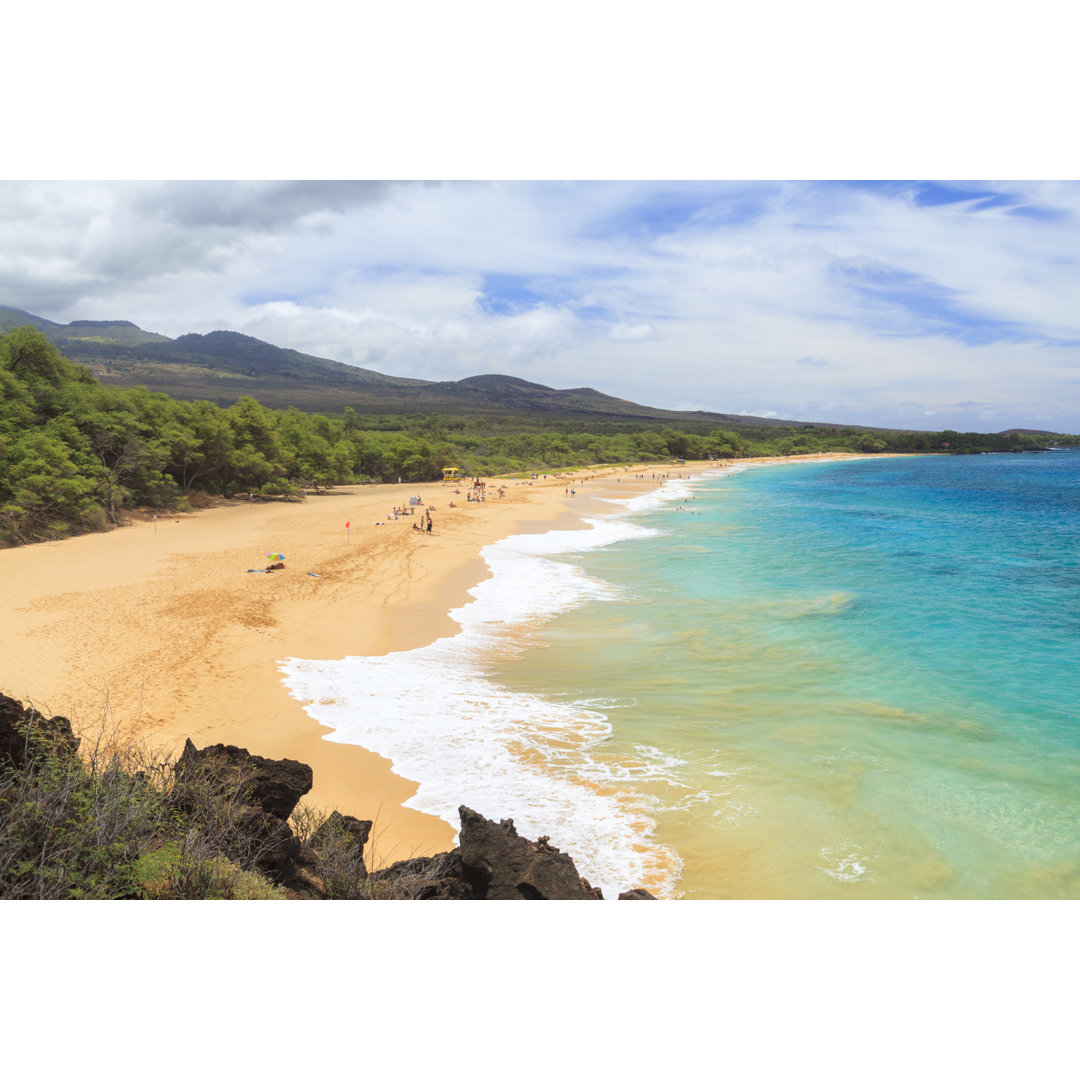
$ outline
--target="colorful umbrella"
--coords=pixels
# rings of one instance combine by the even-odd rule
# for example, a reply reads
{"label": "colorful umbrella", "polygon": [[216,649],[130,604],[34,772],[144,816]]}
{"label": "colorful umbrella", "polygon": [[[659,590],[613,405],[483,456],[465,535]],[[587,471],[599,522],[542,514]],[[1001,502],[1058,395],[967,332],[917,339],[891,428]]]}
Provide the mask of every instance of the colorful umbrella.
{"label": "colorful umbrella", "polygon": [[277,552],[273,553],[266,553],[266,558],[272,561],[277,562],[284,562],[284,554]]}

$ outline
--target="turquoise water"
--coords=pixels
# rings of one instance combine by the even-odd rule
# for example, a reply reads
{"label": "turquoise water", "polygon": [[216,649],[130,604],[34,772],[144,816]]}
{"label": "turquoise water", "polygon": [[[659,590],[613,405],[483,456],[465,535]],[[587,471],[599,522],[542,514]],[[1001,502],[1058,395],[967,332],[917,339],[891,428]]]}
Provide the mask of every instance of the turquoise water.
{"label": "turquoise water", "polygon": [[675,870],[653,886],[669,895],[693,898],[1080,897],[1080,725],[1075,662],[1080,631],[1080,452],[912,458],[772,466],[698,477],[668,501],[630,517],[650,533],[561,558],[613,588],[535,629],[532,648],[490,669],[488,676],[513,692],[599,711],[612,726],[601,752],[624,788],[647,807],[656,831],[642,842],[676,853]]}

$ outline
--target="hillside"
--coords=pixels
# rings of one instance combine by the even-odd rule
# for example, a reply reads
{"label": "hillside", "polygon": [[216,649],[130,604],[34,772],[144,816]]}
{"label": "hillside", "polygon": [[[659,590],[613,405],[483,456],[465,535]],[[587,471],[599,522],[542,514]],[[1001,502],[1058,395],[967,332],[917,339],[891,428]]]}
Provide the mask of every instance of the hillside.
{"label": "hillside", "polygon": [[663,410],[612,397],[590,388],[556,389],[511,376],[492,374],[439,382],[392,376],[279,347],[241,333],[226,331],[183,335],[176,339],[148,332],[127,321],[78,321],[63,325],[15,308],[0,307],[0,326],[30,325],[41,331],[69,359],[90,369],[104,384],[124,387],[141,386],[185,400],[207,400],[226,407],[242,396],[252,396],[271,409],[294,407],[306,412],[339,413],[346,404],[363,415],[438,414],[450,416],[512,414],[547,420],[560,420],[768,427],[799,425],[804,422],[715,413]]}
{"label": "hillside", "polygon": [[0,306],[0,327],[7,326],[32,325],[61,348],[77,350],[83,347],[104,346],[137,346],[152,343],[170,341],[166,336],[145,331],[132,322],[124,320],[117,321],[76,320],[68,324],[58,324],[16,308]]}

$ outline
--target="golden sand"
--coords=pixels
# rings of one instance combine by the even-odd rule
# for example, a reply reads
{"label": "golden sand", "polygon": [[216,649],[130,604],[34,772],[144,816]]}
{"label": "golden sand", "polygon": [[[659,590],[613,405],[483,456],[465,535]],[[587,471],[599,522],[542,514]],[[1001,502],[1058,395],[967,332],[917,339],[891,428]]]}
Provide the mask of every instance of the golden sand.
{"label": "golden sand", "polygon": [[[466,482],[341,487],[296,503],[244,503],[140,522],[114,531],[0,551],[0,601],[4,614],[0,640],[0,691],[71,720],[78,731],[93,733],[104,717],[177,752],[189,736],[198,747],[220,742],[243,746],[256,755],[301,760],[314,768],[314,787],[307,801],[375,822],[376,857],[382,862],[448,849],[454,833],[445,822],[402,806],[418,785],[391,772],[391,762],[360,747],[325,741],[326,733],[283,688],[277,664],[287,657],[330,659],[416,649],[458,629],[447,613],[467,600],[467,590],[488,575],[480,549],[505,535],[578,526],[581,514],[603,508],[591,495],[629,497],[655,485],[652,475],[689,475],[711,465],[692,461],[684,465],[597,469],[573,475],[578,495],[568,496],[566,479],[488,481],[484,503],[466,501]],[[387,517],[415,495],[433,512],[431,535],[412,529],[422,516]],[[246,573],[267,564],[265,552],[284,553],[287,568],[271,573]],[[635,471],[651,479],[633,482]]]}

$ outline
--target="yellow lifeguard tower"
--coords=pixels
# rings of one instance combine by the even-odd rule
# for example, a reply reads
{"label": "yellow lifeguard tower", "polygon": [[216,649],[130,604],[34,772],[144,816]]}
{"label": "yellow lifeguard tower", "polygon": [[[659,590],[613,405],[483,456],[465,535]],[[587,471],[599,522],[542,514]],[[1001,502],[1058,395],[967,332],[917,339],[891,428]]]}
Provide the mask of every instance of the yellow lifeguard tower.
{"label": "yellow lifeguard tower", "polygon": [[463,479],[465,475],[462,469],[455,467],[442,468],[443,480],[454,480]]}

